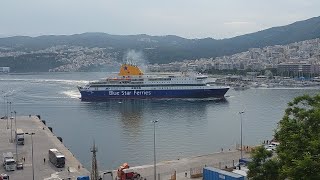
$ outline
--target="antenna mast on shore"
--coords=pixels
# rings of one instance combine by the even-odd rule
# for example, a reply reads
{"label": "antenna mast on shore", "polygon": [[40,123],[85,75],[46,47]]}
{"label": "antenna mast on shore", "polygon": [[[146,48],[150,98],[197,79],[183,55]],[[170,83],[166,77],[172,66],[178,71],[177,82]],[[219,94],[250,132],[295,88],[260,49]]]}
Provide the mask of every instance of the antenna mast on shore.
{"label": "antenna mast on shore", "polygon": [[98,170],[96,156],[96,152],[98,152],[98,150],[95,145],[95,140],[93,143],[93,147],[91,148],[92,156],[92,165],[91,176],[91,180],[97,180],[99,179]]}

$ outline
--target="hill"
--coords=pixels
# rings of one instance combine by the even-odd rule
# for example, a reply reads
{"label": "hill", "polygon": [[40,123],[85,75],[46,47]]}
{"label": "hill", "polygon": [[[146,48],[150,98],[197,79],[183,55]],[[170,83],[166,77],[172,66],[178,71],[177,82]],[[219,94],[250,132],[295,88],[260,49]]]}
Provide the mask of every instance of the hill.
{"label": "hill", "polygon": [[[196,39],[188,39],[172,35],[164,36],[151,36],[143,34],[137,35],[112,35],[105,33],[87,33],[71,35],[48,35],[35,37],[19,36],[0,38],[0,47],[10,48],[15,51],[30,52],[61,45],[72,46],[79,46],[91,48],[96,47],[103,48],[107,48],[109,53],[116,53],[115,59],[121,61],[125,53],[130,49],[142,51],[149,63],[166,63],[188,59],[205,58],[229,55],[248,50],[250,48],[259,48],[268,46],[288,44],[294,42],[312,39],[320,37],[320,16],[305,20],[293,23],[285,26],[275,27],[257,32],[226,39],[217,40],[212,38]],[[0,66],[3,59],[2,57],[0,60]]]}

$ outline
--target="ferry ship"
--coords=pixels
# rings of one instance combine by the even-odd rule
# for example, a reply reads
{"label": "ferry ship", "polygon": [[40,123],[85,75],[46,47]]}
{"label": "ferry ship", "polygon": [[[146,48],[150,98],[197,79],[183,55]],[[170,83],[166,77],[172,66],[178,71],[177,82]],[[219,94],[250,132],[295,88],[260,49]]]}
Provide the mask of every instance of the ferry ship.
{"label": "ferry ship", "polygon": [[111,99],[133,99],[137,98],[141,99],[146,98],[224,98],[225,93],[229,90],[229,87],[219,87],[210,85],[206,81],[208,77],[204,75],[176,74],[168,74],[164,75],[150,74],[144,74],[138,66],[129,63],[121,65],[119,74],[116,76],[97,81],[91,82],[82,87],[78,86],[81,96],[81,101],[101,101]]}

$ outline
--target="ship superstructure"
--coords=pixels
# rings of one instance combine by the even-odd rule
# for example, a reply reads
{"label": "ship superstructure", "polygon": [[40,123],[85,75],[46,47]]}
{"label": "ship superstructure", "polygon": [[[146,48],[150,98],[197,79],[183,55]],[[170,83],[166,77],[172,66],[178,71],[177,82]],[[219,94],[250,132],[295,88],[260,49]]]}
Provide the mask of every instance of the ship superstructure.
{"label": "ship superstructure", "polygon": [[78,87],[81,94],[81,99],[85,101],[98,101],[110,99],[120,99],[143,98],[207,98],[211,97],[218,98],[223,98],[229,87],[220,87],[212,86],[206,83],[207,76],[201,75],[179,74],[144,74],[137,66],[130,64],[123,64],[120,68],[120,73],[116,76],[89,83],[82,87]]}

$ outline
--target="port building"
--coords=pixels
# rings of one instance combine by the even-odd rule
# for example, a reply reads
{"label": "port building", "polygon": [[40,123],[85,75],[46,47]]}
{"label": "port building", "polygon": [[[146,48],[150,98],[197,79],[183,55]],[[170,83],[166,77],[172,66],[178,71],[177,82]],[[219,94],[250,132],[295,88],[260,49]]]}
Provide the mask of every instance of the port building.
{"label": "port building", "polygon": [[299,76],[297,77],[304,76],[309,76],[313,74],[317,73],[316,70],[317,69],[315,65],[308,63],[300,62],[302,63],[293,62],[295,63],[281,63],[277,65],[277,70],[278,74],[280,74],[284,76],[295,76],[293,77]]}
{"label": "port building", "polygon": [[9,73],[10,71],[10,67],[0,67],[0,73]]}

